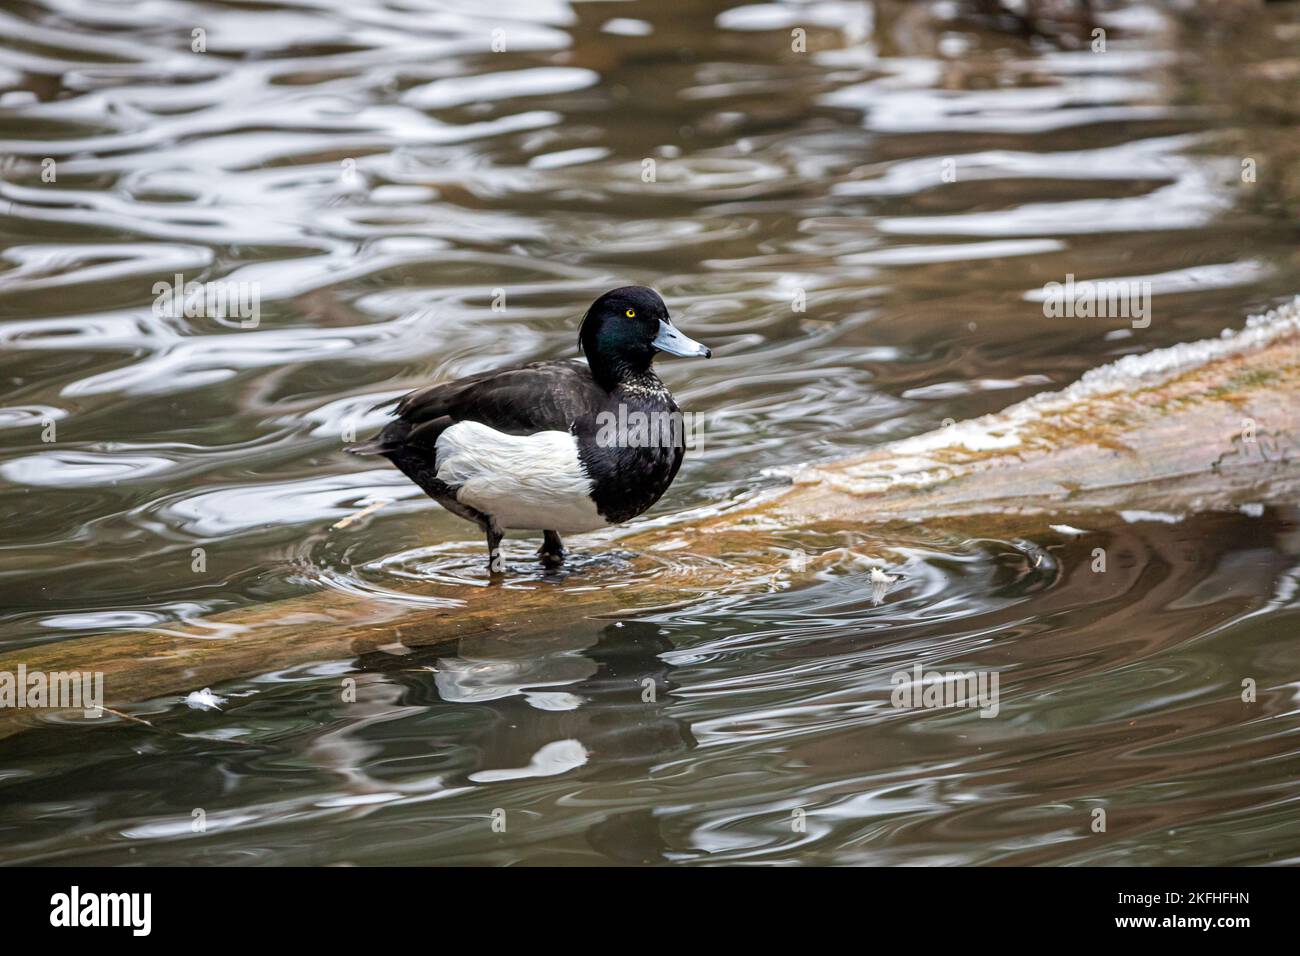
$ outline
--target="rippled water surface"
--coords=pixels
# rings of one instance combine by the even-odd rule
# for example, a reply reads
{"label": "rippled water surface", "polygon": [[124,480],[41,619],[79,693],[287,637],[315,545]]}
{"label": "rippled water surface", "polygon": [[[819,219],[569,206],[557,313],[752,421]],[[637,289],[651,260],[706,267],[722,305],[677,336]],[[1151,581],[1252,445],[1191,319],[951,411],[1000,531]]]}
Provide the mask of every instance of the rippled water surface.
{"label": "rippled water surface", "polygon": [[[1096,54],[1063,23],[1035,37],[965,16],[957,3],[566,2],[21,0],[0,13],[0,486],[0,651],[178,624],[221,611],[332,589],[437,604],[437,589],[403,595],[410,580],[484,585],[482,541],[390,469],[340,453],[347,432],[373,428],[377,400],[502,363],[573,355],[577,317],[599,291],[632,281],[657,287],[686,331],[715,348],[711,363],[661,363],[682,406],[706,414],[706,438],[654,515],[724,501],[771,483],[770,469],[843,454],[1000,408],[1120,355],[1216,334],[1300,291],[1299,3],[1283,3],[1236,22],[1183,21],[1136,3],[1101,12],[1108,48]],[[834,567],[807,588],[755,596],[715,595],[651,616],[479,632],[431,649],[386,651],[260,673],[213,687],[222,710],[196,710],[174,695],[134,705],[94,726],[52,720],[0,741],[0,861],[98,863],[1300,863],[1300,611],[1296,509],[1273,505],[1246,513],[1108,522],[1082,536],[1038,527],[1017,541],[915,534],[884,557],[899,578],[876,604],[865,568]],[[1154,321],[1046,318],[1031,295],[1064,276],[1150,280]],[[892,708],[890,676],[914,666],[999,672],[1000,714]],[[155,287],[177,276],[256,289],[260,319],[158,314]],[[617,556],[584,546],[568,579],[540,580],[523,537],[510,545],[514,587],[636,586]],[[382,500],[387,507],[342,530],[332,523]],[[1096,547],[1111,556],[1106,574],[1091,571]]]}

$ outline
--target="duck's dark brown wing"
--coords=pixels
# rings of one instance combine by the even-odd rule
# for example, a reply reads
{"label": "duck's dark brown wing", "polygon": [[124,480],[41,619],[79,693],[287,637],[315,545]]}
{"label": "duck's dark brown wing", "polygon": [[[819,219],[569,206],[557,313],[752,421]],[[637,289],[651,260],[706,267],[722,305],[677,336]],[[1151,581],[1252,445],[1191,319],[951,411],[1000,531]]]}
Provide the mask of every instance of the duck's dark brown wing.
{"label": "duck's dark brown wing", "polygon": [[413,446],[430,449],[443,429],[459,421],[476,421],[508,434],[523,435],[552,430],[569,431],[578,418],[596,413],[608,396],[593,379],[586,363],[578,359],[537,363],[489,371],[451,382],[429,386],[409,393],[397,403],[396,418],[371,440],[347,447],[350,452],[365,455],[391,455],[402,448]]}
{"label": "duck's dark brown wing", "polygon": [[578,359],[536,363],[486,372],[449,383],[431,386],[413,392],[402,398],[397,407],[397,417],[415,425],[449,415],[454,421],[476,421],[506,433],[524,435],[547,430],[568,431],[579,416],[595,413],[607,396],[593,379],[586,363]]}

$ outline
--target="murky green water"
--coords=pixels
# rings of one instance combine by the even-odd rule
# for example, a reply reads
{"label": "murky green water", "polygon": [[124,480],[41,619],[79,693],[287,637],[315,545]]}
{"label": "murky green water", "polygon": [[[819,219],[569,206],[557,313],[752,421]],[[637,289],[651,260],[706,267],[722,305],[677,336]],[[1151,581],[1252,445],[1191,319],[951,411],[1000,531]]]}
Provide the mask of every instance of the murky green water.
{"label": "murky green water", "polygon": [[[396,590],[411,576],[482,582],[478,534],[416,493],[398,473],[340,453],[346,428],[369,429],[377,399],[502,363],[572,355],[577,316],[600,290],[634,281],[658,287],[686,331],[715,348],[712,362],[662,366],[683,407],[708,414],[706,437],[656,514],[722,501],[769,482],[764,470],[841,454],[997,409],[1121,355],[1211,335],[1300,291],[1297,155],[1300,4],[1279,4],[1237,22],[1180,22],[1139,4],[1103,13],[1107,51],[992,31],[940,4],[515,3],[361,2],[206,3],[39,0],[0,12],[0,230],[0,650],[171,624],[317,589]],[[892,557],[900,579],[876,605],[864,570],[827,573],[814,587],[755,598],[719,595],[649,618],[472,637],[412,654],[382,653],[265,673],[216,686],[220,712],[159,698],[95,725],[51,723],[0,740],[0,861],[100,863],[1300,863],[1300,661],[1296,509],[1262,511],[1115,524],[1081,537],[1043,530],[1025,542],[917,536]],[[1048,319],[1026,295],[1066,276],[1150,279],[1154,321]],[[1000,673],[1000,713],[892,708],[890,675],[917,665]],[[177,275],[257,288],[261,321],[157,315],[154,286]],[[366,503],[395,502],[344,533],[329,526]],[[518,539],[510,557],[523,566],[535,543]],[[1095,547],[1111,556],[1105,575],[1090,570]],[[340,700],[343,678],[356,678],[357,702]]]}

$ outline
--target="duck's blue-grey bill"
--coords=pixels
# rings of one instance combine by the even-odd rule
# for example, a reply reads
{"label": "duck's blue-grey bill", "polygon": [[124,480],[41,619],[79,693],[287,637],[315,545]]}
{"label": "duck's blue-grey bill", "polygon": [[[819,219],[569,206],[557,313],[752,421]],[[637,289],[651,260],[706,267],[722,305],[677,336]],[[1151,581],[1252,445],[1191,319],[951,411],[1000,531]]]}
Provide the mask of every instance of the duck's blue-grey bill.
{"label": "duck's blue-grey bill", "polygon": [[703,357],[707,358],[711,356],[711,350],[707,347],[686,336],[673,326],[667,322],[660,320],[658,333],[652,344],[657,350],[678,356],[687,357]]}

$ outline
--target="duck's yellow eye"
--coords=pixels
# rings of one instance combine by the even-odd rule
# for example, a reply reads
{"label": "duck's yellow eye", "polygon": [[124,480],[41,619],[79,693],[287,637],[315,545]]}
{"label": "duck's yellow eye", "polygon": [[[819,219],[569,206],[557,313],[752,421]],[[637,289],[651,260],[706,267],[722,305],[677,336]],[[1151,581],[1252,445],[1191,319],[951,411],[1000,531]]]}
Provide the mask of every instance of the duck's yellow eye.
{"label": "duck's yellow eye", "polygon": [[631,309],[626,309],[625,315],[629,318],[635,318],[636,314],[635,310]]}

